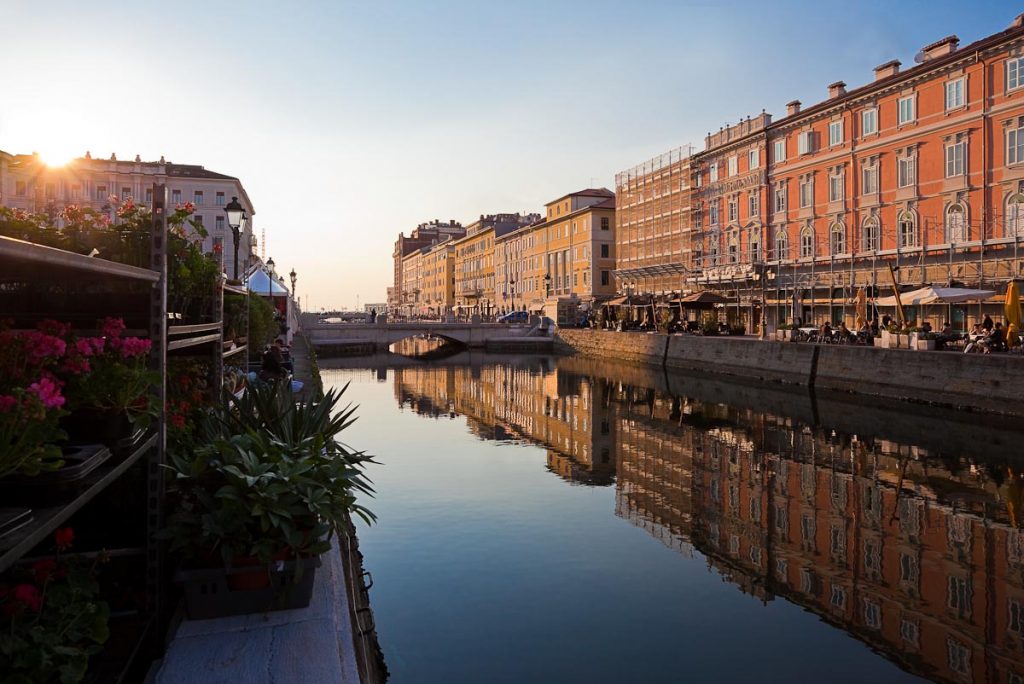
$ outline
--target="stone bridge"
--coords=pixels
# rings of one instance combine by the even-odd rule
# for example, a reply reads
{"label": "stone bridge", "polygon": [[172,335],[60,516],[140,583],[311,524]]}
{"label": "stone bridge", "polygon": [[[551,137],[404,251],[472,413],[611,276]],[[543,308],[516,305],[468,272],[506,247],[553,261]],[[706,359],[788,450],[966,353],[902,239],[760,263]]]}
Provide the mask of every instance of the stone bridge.
{"label": "stone bridge", "polygon": [[493,323],[441,322],[426,321],[388,322],[379,321],[375,323],[326,323],[304,324],[303,328],[312,344],[319,349],[343,352],[348,348],[352,350],[385,351],[393,344],[407,338],[422,335],[431,335],[469,348],[536,347],[538,351],[549,350],[553,342],[552,331],[544,329],[538,324],[530,325]]}

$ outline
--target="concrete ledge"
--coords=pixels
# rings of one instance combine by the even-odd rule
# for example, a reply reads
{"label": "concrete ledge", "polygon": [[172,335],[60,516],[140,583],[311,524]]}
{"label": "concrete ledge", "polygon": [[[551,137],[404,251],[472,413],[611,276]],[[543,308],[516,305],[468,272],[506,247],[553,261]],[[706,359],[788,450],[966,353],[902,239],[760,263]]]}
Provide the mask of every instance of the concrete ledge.
{"label": "concrete ledge", "polygon": [[870,347],[779,342],[740,337],[711,337],[558,329],[559,348],[588,356],[654,364],[672,370],[696,371],[737,376],[761,381],[778,382],[944,406],[963,407],[1009,415],[1024,415],[1024,357],[1016,355],[989,355],[883,349]]}

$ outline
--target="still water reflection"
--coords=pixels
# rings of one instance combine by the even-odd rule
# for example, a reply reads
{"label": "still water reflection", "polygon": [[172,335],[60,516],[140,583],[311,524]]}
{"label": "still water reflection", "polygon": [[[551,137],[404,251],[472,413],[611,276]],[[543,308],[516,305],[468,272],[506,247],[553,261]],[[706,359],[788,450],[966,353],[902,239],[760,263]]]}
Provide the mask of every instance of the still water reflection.
{"label": "still water reflection", "polygon": [[813,681],[875,681],[1024,682],[1024,534],[1019,530],[1022,492],[1015,455],[1022,436],[1004,421],[819,395],[570,358],[473,358],[466,355],[428,364],[399,359],[400,367],[352,370],[323,362],[326,385],[352,382],[348,398],[362,406],[348,441],[378,454],[382,464],[373,469],[379,525],[360,529],[361,546],[376,583],[371,593],[381,644],[394,682]]}

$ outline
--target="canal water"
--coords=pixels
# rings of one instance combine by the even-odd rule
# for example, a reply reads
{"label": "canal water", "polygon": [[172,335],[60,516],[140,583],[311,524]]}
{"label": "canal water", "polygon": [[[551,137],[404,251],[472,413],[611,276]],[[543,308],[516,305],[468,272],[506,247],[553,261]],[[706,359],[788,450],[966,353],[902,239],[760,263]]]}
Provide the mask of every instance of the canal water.
{"label": "canal water", "polygon": [[345,398],[359,405],[359,419],[344,435],[348,444],[375,454],[381,463],[369,469],[378,494],[369,504],[380,520],[359,528],[360,546],[374,581],[370,594],[379,638],[392,682],[893,682],[926,681],[1021,683],[1024,672],[1024,534],[1020,531],[1022,435],[1008,422],[963,413],[835,396],[572,358],[503,357],[460,355],[444,360],[322,360],[322,374],[328,388],[350,383]]}

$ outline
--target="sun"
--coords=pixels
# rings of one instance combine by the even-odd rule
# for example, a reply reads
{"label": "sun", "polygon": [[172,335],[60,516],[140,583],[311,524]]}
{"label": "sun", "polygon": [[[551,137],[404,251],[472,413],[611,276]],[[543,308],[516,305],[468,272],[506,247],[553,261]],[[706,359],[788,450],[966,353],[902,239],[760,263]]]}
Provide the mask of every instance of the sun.
{"label": "sun", "polygon": [[39,151],[39,158],[49,167],[62,167],[69,163],[76,155],[68,149],[55,146],[54,147],[44,148]]}

